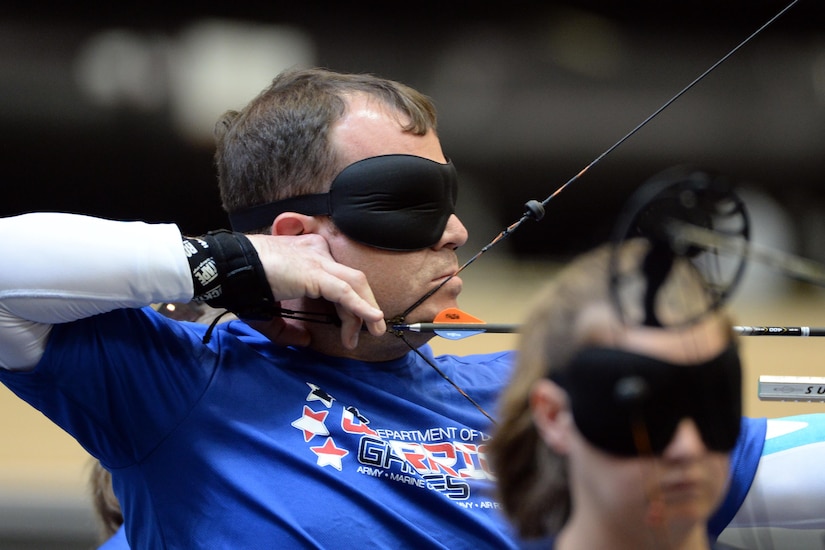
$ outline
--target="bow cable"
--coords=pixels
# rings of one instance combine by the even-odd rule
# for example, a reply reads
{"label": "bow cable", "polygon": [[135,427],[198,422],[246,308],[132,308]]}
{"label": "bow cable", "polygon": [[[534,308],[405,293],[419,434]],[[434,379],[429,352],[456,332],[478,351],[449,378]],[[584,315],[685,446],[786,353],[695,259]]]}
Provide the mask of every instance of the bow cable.
{"label": "bow cable", "polygon": [[703,72],[691,82],[663,104],[635,127],[603,152],[565,183],[540,202],[534,199],[529,201],[525,204],[525,211],[517,221],[507,227],[459,268],[454,274],[444,280],[414,303],[400,315],[390,320],[394,324],[402,323],[408,314],[436,292],[454,276],[457,275],[493,246],[515,232],[526,220],[533,219],[538,222],[544,217],[545,209],[549,202],[582,176],[609,154],[625,142],[691,89],[794,6],[800,0],[792,0],[791,2]]}
{"label": "bow cable", "polygon": [[[539,221],[545,216],[545,209],[548,203],[581,177],[604,158],[625,142],[691,89],[794,6],[800,0],[792,0],[791,2],[713,64],[696,78],[647,117],[629,132],[599,155],[575,175],[549,195],[544,201],[530,200],[525,204],[525,210],[521,217],[502,231],[467,261],[453,274],[446,278],[416,301],[399,315],[387,320],[388,331],[402,339],[409,347],[414,348],[404,335],[404,328],[409,326],[404,324],[406,316],[439,290],[454,277],[460,273],[496,244],[510,235],[529,219]],[[451,384],[481,412],[492,421],[491,415],[487,412],[422,354],[418,354]],[[480,328],[476,324],[475,329]]]}

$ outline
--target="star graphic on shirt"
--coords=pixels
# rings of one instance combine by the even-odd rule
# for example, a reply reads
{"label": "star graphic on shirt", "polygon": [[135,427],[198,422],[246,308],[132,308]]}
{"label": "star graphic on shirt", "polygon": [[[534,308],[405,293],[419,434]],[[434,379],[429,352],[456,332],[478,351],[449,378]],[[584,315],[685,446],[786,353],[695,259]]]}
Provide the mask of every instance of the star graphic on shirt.
{"label": "star graphic on shirt", "polygon": [[315,384],[309,383],[307,381],[307,385],[312,389],[306,398],[306,401],[321,401],[327,408],[331,407],[332,403],[335,399]]}
{"label": "star graphic on shirt", "polygon": [[324,422],[329,412],[327,411],[316,412],[308,406],[303,405],[303,413],[301,417],[291,423],[292,426],[303,431],[305,442],[309,442],[315,435],[323,436],[329,434],[329,431],[325,425]]}
{"label": "star graphic on shirt", "polygon": [[340,471],[342,470],[342,458],[350,453],[349,451],[337,447],[331,437],[328,437],[322,446],[309,447],[317,456],[317,464],[322,467],[328,465],[333,467]]}

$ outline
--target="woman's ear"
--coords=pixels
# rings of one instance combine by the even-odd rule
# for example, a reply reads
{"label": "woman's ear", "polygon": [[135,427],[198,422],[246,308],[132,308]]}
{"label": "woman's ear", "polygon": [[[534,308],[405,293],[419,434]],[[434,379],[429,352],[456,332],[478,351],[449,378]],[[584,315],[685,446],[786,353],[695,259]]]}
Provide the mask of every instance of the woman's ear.
{"label": "woman's ear", "polygon": [[279,215],[272,224],[271,234],[275,236],[293,236],[317,232],[318,221],[315,217],[291,212],[286,212]]}
{"label": "woman's ear", "polygon": [[541,438],[555,453],[566,456],[570,448],[571,432],[574,428],[573,418],[570,410],[566,392],[562,388],[552,381],[547,379],[541,379],[536,382],[530,393],[530,406],[534,423]]}

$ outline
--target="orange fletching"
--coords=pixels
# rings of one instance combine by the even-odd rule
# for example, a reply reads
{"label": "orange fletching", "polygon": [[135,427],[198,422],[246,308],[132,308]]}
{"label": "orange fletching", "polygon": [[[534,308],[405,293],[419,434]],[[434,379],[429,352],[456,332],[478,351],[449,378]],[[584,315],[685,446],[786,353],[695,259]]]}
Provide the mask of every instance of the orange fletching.
{"label": "orange fletching", "polygon": [[479,324],[484,324],[484,321],[458,309],[459,308],[447,308],[439,313],[435,318],[433,322],[436,323],[456,323]]}

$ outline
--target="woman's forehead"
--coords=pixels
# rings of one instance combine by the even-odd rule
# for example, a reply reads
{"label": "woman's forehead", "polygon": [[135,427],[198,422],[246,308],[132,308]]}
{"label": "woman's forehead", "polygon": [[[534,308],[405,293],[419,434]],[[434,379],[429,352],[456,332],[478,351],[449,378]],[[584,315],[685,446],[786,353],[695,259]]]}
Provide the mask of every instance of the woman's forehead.
{"label": "woman's forehead", "polygon": [[719,354],[730,342],[731,332],[726,319],[723,315],[712,314],[688,326],[661,328],[624,324],[619,321],[614,309],[607,304],[595,304],[584,307],[576,321],[576,333],[581,337],[580,346],[592,345],[616,348],[678,364],[682,363],[691,364],[709,359]]}

